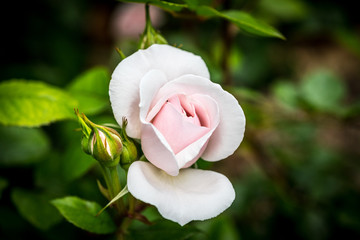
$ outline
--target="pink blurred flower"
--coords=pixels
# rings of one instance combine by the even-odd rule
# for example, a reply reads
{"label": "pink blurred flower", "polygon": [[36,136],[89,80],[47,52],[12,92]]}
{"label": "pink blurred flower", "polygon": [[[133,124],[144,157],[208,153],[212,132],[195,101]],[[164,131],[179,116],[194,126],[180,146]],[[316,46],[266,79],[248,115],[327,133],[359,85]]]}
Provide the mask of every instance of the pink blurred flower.
{"label": "pink blurred flower", "polygon": [[[141,35],[144,30],[145,26],[145,9],[144,4],[130,3],[126,3],[120,5],[114,12],[112,20],[112,24],[111,28],[113,37],[118,40],[122,38],[130,38],[137,39]],[[149,6],[150,8],[150,15],[153,26],[157,28],[163,24],[164,20],[164,15],[162,11],[158,8],[153,6]]]}

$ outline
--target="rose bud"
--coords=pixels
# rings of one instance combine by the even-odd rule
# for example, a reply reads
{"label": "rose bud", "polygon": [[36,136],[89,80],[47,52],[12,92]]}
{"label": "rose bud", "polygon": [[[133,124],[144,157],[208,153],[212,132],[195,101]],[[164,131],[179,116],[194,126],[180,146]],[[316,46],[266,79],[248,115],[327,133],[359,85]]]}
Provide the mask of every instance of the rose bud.
{"label": "rose bud", "polygon": [[130,141],[124,141],[123,143],[123,147],[120,160],[120,163],[122,167],[123,168],[127,171],[131,164],[132,163],[137,160],[137,149],[133,141],[129,140]]}
{"label": "rose bud", "polygon": [[120,135],[113,129],[107,127],[97,126],[92,133],[91,143],[89,141],[90,153],[97,161],[103,164],[107,167],[111,167],[116,166],[119,162],[123,147]]}
{"label": "rose bud", "polygon": [[122,150],[120,163],[123,169],[127,171],[132,163],[137,160],[137,148],[135,144],[132,139],[131,139],[127,136],[126,131],[127,120],[124,118],[123,117],[122,127],[121,136],[123,140],[123,148]]}
{"label": "rose bud", "polygon": [[115,130],[111,128],[95,124],[92,122],[83,114],[80,115],[78,111],[75,112],[78,117],[80,125],[81,125],[83,134],[81,144],[83,151],[88,154],[107,167],[112,167],[117,165],[120,160],[120,156],[122,152],[123,146],[120,134]]}

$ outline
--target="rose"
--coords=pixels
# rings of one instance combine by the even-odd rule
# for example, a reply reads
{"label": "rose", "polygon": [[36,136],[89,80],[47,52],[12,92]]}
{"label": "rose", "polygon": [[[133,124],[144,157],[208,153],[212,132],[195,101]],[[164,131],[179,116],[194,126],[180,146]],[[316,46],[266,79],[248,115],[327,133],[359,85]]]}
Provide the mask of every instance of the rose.
{"label": "rose", "polygon": [[141,200],[156,206],[162,216],[183,225],[193,220],[205,220],[216,216],[229,207],[235,198],[235,192],[230,182],[224,175],[211,171],[189,168],[200,157],[208,161],[215,161],[223,159],[232,154],[238,147],[243,138],[245,126],[245,116],[236,99],[219,85],[209,81],[209,72],[203,60],[194,54],[166,45],[153,45],[145,50],[140,50],[122,61],[114,70],[110,84],[110,100],[116,120],[121,123],[123,117],[128,118],[127,132],[130,137],[141,139],[142,150],[149,162],[137,161],[130,166],[127,179],[128,188],[132,195]]}

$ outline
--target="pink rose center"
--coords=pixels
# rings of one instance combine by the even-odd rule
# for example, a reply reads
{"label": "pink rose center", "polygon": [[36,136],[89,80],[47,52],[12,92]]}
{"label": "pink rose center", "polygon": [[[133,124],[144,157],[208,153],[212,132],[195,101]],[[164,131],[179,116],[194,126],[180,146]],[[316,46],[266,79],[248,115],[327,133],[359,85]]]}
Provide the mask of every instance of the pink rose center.
{"label": "pink rose center", "polygon": [[200,102],[196,101],[196,99],[182,94],[177,94],[169,98],[161,108],[151,122],[161,133],[167,141],[175,154],[176,154],[206,134],[210,129],[210,121],[206,110]]}

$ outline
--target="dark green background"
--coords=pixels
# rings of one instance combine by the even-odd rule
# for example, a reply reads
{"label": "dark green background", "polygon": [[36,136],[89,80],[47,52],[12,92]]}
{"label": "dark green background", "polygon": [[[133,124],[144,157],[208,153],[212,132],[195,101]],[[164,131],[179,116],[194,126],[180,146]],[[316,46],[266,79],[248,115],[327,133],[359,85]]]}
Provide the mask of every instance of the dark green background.
{"label": "dark green background", "polygon": [[[207,20],[175,18],[166,12],[161,32],[170,44],[177,44],[202,56],[208,65],[213,81],[223,83],[225,88],[237,97],[246,114],[247,124],[244,140],[237,152],[228,159],[211,165],[201,162],[203,166],[223,173],[231,179],[237,194],[236,199],[231,208],[213,220],[192,223],[190,227],[199,228],[203,233],[190,230],[193,234],[177,234],[183,239],[295,239],[360,239],[360,117],[360,18],[354,1],[320,1],[270,0],[244,1],[219,1],[219,8],[236,8],[249,12],[280,30],[287,40],[256,37],[234,32],[227,58],[227,79],[221,66],[224,50],[224,23],[218,19]],[[39,239],[112,239],[111,235],[104,236],[87,233],[62,220],[48,200],[67,195],[74,195],[106,205],[106,201],[99,192],[96,185],[96,179],[101,177],[94,161],[80,151],[80,134],[73,131],[79,125],[69,120],[34,129],[27,129],[0,126],[0,239],[34,238]],[[65,87],[79,74],[95,66],[105,66],[111,72],[119,60],[114,47],[120,47],[126,55],[136,50],[137,39],[121,39],[120,43],[110,35],[110,20],[115,8],[121,3],[109,0],[63,0],[36,0],[32,1],[8,1],[2,4],[0,18],[1,44],[0,81],[16,78],[38,80],[60,87]],[[114,122],[109,106],[90,118],[97,123]],[[156,211],[150,210],[146,213],[150,219],[158,219]]]}

